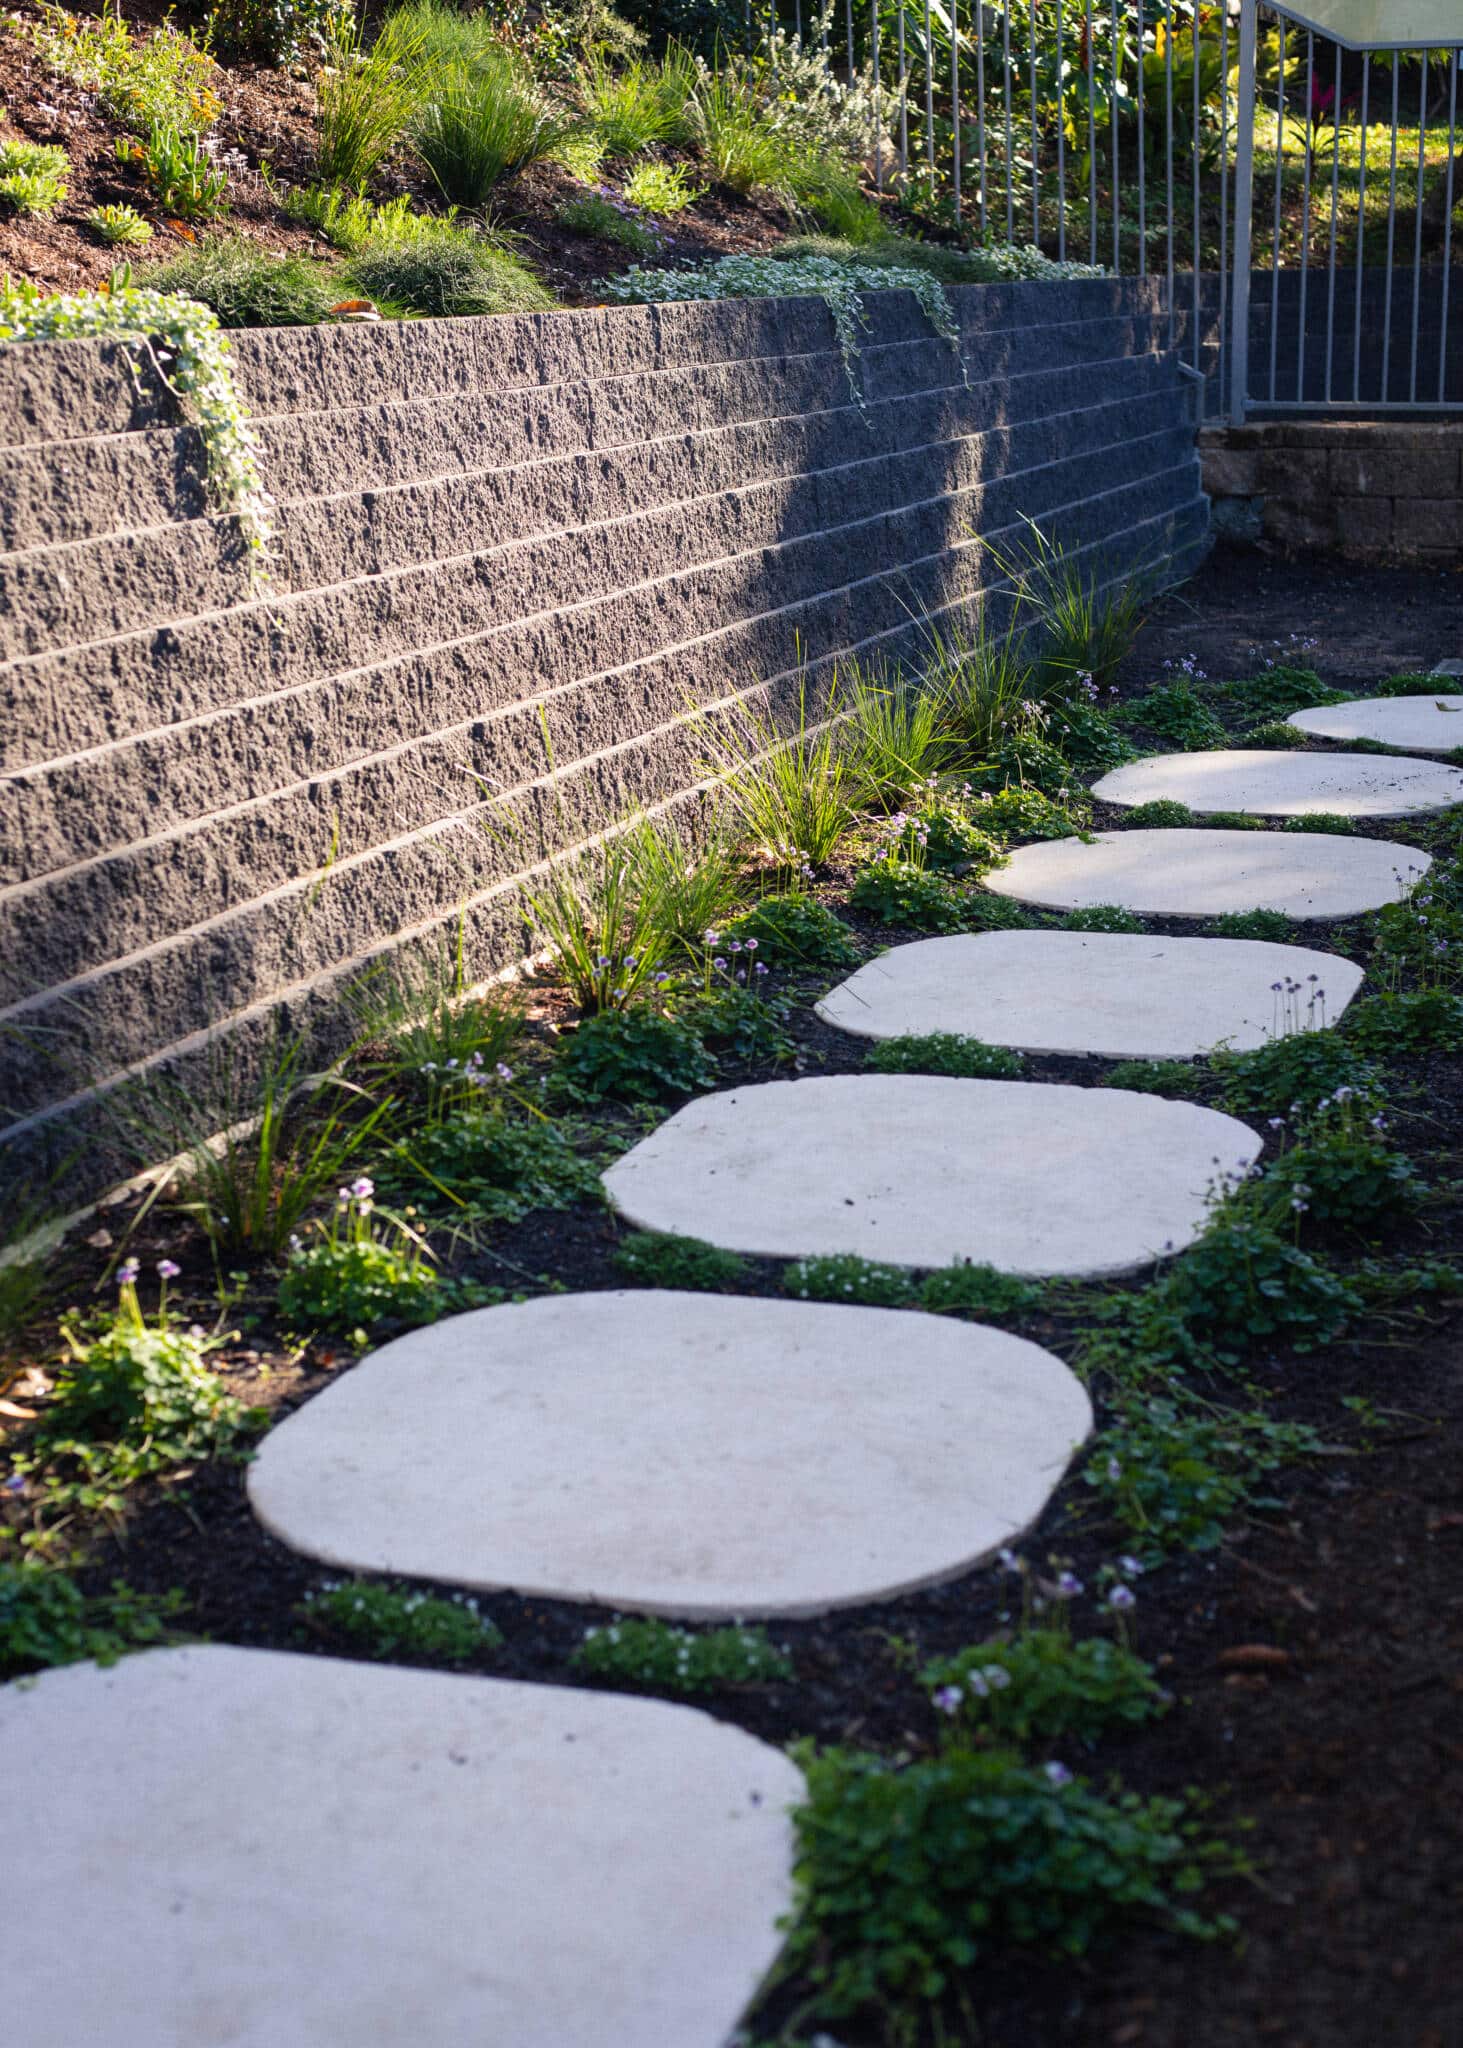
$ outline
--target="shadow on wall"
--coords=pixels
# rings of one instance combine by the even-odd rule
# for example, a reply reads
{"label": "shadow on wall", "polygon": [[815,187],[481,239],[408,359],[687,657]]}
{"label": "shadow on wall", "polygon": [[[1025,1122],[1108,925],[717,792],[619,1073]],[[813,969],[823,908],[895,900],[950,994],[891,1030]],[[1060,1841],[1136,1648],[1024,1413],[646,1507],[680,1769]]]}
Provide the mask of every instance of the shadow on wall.
{"label": "shadow on wall", "polygon": [[1189,400],[1147,284],[1097,280],[956,290],[961,348],[938,337],[906,294],[871,294],[854,400],[825,307],[810,299],[616,309],[532,317],[240,334],[234,352],[279,511],[278,563],[267,589],[244,588],[229,522],[198,516],[193,439],[156,399],[141,407],[114,346],[52,343],[0,353],[0,740],[7,779],[0,827],[0,1185],[43,1189],[48,1206],[134,1166],[110,1109],[122,1082],[154,1066],[202,1077],[223,1032],[237,1073],[283,1017],[339,1047],[339,986],[394,950],[432,948],[460,930],[470,975],[512,961],[524,946],[517,885],[525,870],[639,807],[684,797],[704,775],[706,744],[685,713],[745,696],[783,711],[851,649],[872,662],[909,650],[918,617],[972,601],[990,575],[977,535],[1009,549],[1030,516],[1063,545],[1119,566],[1194,560],[1206,537]]}

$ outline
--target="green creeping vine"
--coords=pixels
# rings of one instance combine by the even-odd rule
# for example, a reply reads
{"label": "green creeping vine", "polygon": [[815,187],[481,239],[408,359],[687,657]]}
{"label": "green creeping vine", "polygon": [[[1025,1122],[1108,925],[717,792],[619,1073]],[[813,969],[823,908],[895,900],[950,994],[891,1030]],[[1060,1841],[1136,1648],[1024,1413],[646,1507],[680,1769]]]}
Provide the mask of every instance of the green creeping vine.
{"label": "green creeping vine", "polygon": [[235,389],[228,360],[229,345],[212,310],[188,299],[130,285],[123,271],[111,287],[92,292],[44,296],[32,281],[6,279],[0,289],[0,344],[83,338],[115,339],[134,345],[135,356],[150,348],[169,388],[195,416],[204,442],[208,481],[222,504],[233,514],[255,564],[263,566],[272,534],[272,500],[265,490],[258,469],[256,441]]}
{"label": "green creeping vine", "polygon": [[860,328],[869,325],[862,298],[870,288],[908,290],[914,295],[937,333],[958,349],[960,334],[944,286],[925,270],[883,267],[876,272],[823,255],[781,260],[770,257],[731,256],[704,267],[648,269],[636,266],[616,278],[601,280],[598,287],[609,301],[633,303],[811,296],[822,298],[828,307],[852,392],[861,405],[862,399],[855,377]]}

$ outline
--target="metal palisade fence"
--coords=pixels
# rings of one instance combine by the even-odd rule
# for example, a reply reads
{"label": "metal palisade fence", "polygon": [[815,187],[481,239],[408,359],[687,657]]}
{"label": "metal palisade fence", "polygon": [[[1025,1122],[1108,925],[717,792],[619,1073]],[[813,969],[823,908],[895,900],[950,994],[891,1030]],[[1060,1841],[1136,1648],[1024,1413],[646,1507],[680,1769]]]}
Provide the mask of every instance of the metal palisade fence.
{"label": "metal palisade fence", "polygon": [[[821,41],[839,70],[883,87],[889,114],[875,177],[933,221],[959,227],[987,245],[1036,246],[1051,258],[1162,278],[1172,342],[1208,380],[1210,408],[1237,420],[1261,411],[1352,413],[1463,411],[1463,334],[1452,274],[1463,231],[1463,155],[1459,154],[1459,65],[1463,50],[1463,0],[1309,0],[1304,15],[1248,0],[852,0],[806,19],[794,0],[793,33]],[[1416,27],[1444,40],[1419,44]],[[1371,24],[1359,39],[1352,16]]]}

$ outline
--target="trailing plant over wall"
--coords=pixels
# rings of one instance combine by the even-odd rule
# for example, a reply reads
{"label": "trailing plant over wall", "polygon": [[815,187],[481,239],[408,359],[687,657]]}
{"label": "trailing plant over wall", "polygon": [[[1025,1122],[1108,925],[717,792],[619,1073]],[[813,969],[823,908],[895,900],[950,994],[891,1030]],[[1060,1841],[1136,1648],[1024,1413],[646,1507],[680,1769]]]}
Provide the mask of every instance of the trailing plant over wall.
{"label": "trailing plant over wall", "polygon": [[198,423],[203,437],[209,483],[220,503],[236,517],[241,535],[257,564],[264,562],[272,534],[273,501],[264,488],[258,467],[256,439],[236,392],[228,359],[229,346],[212,311],[186,298],[133,286],[125,269],[99,291],[46,297],[31,280],[7,281],[0,291],[0,343],[87,338],[115,339],[131,345],[135,362],[149,356],[167,385]]}

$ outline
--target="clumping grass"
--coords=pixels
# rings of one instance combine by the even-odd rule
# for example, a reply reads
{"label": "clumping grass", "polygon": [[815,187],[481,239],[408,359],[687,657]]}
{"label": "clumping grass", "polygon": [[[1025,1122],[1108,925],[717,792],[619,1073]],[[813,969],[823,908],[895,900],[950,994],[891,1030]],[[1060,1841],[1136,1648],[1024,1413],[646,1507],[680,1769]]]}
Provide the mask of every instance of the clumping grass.
{"label": "clumping grass", "polygon": [[854,669],[843,705],[842,747],[851,766],[861,804],[890,811],[906,803],[938,781],[939,774],[951,758],[955,743],[943,720],[941,701],[935,691],[907,686],[900,678],[882,683]]}
{"label": "clumping grass", "polygon": [[553,861],[540,881],[523,892],[531,923],[553,950],[559,973],[579,1007],[590,1015],[622,1008],[653,983],[670,950],[673,938],[658,922],[655,894],[644,887],[648,854],[641,834],[633,830],[612,838],[590,855]]}
{"label": "clumping grass", "polygon": [[631,158],[658,144],[680,144],[690,139],[691,125],[688,107],[696,87],[695,59],[673,45],[660,61],[637,58],[620,67],[611,66],[600,52],[593,55],[582,75],[581,87],[591,128],[609,156]]}
{"label": "clumping grass", "polygon": [[244,235],[208,238],[139,273],[138,282],[150,288],[180,295],[211,307],[224,327],[237,328],[315,324],[342,296],[338,277],[329,265],[294,255],[276,254]]}
{"label": "clumping grass", "polygon": [[928,689],[939,701],[941,720],[968,762],[986,760],[1000,741],[1017,726],[1029,721],[1029,708],[1044,696],[1041,674],[1012,613],[1001,627],[994,622],[989,605],[983,605],[972,624],[959,614],[937,621],[926,619],[921,628],[921,660]]}
{"label": "clumping grass", "polygon": [[489,236],[449,220],[417,218],[404,228],[383,229],[372,234],[351,260],[348,273],[359,290],[381,306],[440,317],[543,310],[555,301],[520,258]]}
{"label": "clumping grass", "polygon": [[322,184],[361,192],[400,142],[421,103],[424,87],[425,32],[405,14],[387,17],[373,43],[367,44],[361,22],[352,13],[333,22],[327,41],[326,62],[318,74],[319,132],[317,175]]}
{"label": "clumping grass", "polygon": [[306,1595],[297,1612],[312,1630],[345,1637],[355,1649],[377,1659],[422,1659],[450,1665],[462,1664],[502,1646],[502,1635],[493,1623],[480,1615],[476,1600],[467,1595],[435,1596],[418,1590],[362,1581],[330,1581]]}
{"label": "clumping grass", "polygon": [[712,814],[698,831],[671,815],[634,820],[620,841],[629,864],[631,882],[643,914],[668,943],[668,949],[697,959],[743,898],[745,888],[732,839],[720,814]]}
{"label": "clumping grass", "polygon": [[475,209],[484,206],[499,183],[512,172],[551,156],[564,136],[566,121],[542,100],[532,75],[515,55],[501,44],[488,44],[472,61],[432,70],[430,84],[413,113],[410,130],[412,143],[445,198],[453,204]]}
{"label": "clumping grass", "polygon": [[789,1658],[770,1643],[762,1627],[733,1626],[693,1633],[655,1618],[638,1619],[618,1618],[609,1624],[589,1629],[570,1660],[576,1672],[636,1689],[648,1688],[680,1694],[693,1694],[728,1687],[792,1679],[794,1672]]}
{"label": "clumping grass", "polygon": [[[858,816],[861,780],[836,727],[817,715],[805,683],[799,686],[795,724],[787,733],[768,715],[747,704],[739,706],[736,725],[702,716],[698,728],[710,751],[709,766],[724,777],[726,804],[745,844],[761,858],[794,875],[827,865]],[[831,694],[836,703],[836,681]]]}

